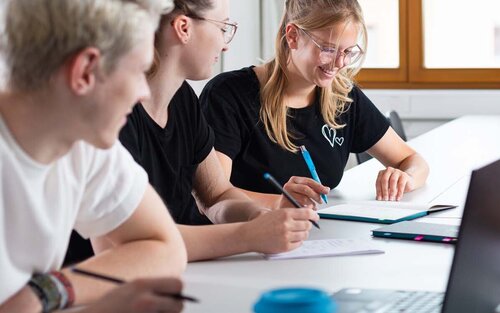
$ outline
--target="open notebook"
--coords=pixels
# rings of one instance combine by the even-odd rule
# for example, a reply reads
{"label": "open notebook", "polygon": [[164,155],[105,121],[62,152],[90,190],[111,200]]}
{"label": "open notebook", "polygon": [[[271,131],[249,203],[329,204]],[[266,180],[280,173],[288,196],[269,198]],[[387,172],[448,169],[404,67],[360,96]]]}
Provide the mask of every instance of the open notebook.
{"label": "open notebook", "polygon": [[382,201],[365,201],[361,202],[356,202],[331,206],[323,209],[317,210],[321,218],[337,219],[390,224],[402,221],[415,219],[429,214],[429,213],[441,211],[458,207],[455,205],[440,205],[418,204],[404,202]]}

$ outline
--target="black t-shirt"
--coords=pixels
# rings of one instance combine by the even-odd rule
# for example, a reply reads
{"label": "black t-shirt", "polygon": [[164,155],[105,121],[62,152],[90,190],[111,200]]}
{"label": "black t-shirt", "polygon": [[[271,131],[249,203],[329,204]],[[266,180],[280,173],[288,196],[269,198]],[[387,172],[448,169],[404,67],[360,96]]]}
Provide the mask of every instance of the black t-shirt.
{"label": "black t-shirt", "polygon": [[199,164],[207,157],[214,145],[214,136],[204,117],[197,97],[188,83],[184,82],[172,99],[168,108],[168,121],[165,128],[161,127],[150,117],[141,104],[136,105],[128,118],[127,123],[120,133],[120,140],[134,158],[148,173],[150,182],[167,206],[175,222],[181,224],[198,225],[211,223],[208,218],[200,213],[192,193],[194,174]]}
{"label": "black t-shirt", "polygon": [[[269,172],[282,184],[286,183],[291,176],[299,176],[312,177],[300,153],[291,153],[270,140],[259,117],[259,112],[261,107],[259,82],[254,70],[250,67],[239,70],[220,74],[210,81],[205,87],[200,98],[208,122],[216,133],[215,149],[231,158],[233,162],[231,181],[235,186],[252,191],[267,193],[276,193],[276,189],[263,179],[263,173]],[[288,128],[297,139],[292,140],[297,146],[305,145],[314,161],[319,176],[323,184],[333,189],[340,183],[350,152],[357,153],[367,150],[380,140],[389,127],[387,120],[359,88],[354,87],[349,96],[353,101],[348,107],[347,111],[338,116],[337,121],[346,126],[336,130],[329,127],[321,116],[318,96],[312,105],[299,109],[289,108]]]}
{"label": "black t-shirt", "polygon": [[[127,148],[134,158],[148,173],[150,182],[166,204],[174,220],[181,224],[211,224],[210,220],[199,212],[192,194],[193,175],[197,167],[209,154],[214,144],[214,136],[201,111],[198,99],[189,84],[185,82],[175,94],[168,108],[168,121],[165,128],[160,127],[147,113],[140,103],[135,106],[120,134],[120,141]],[[77,233],[73,231],[64,264],[69,265],[83,260],[93,255],[90,241],[84,239]]]}

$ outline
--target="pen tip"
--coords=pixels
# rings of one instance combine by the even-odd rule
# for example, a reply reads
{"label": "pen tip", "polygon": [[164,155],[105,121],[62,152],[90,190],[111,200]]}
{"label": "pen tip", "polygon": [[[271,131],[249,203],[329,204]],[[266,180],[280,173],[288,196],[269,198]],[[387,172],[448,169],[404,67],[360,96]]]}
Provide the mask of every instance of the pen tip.
{"label": "pen tip", "polygon": [[269,179],[271,177],[269,173],[264,173],[263,177],[264,175],[264,179]]}

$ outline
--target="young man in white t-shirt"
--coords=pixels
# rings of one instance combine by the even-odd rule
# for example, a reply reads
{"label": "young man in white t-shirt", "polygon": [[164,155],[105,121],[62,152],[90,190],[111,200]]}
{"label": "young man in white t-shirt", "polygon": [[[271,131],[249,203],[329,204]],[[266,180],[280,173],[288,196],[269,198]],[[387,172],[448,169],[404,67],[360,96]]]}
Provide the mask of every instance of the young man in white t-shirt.
{"label": "young man in white t-shirt", "polygon": [[[169,0],[9,0],[6,9],[5,42],[0,43],[1,52],[5,54],[9,74],[7,90],[0,95],[0,312],[45,312],[94,301],[113,288],[113,284],[77,275],[61,267],[72,228],[76,229],[82,236],[107,240],[114,247],[82,263],[77,267],[126,280],[152,276],[178,277],[186,265],[186,252],[180,235],[163,203],[148,183],[147,175],[117,141],[118,133],[135,103],[150,95],[144,72],[148,70],[153,58],[153,38],[159,12],[172,4]],[[177,278],[151,279],[133,282],[110,294],[109,298],[86,308],[90,312],[106,312],[179,311],[183,305],[171,298],[158,296],[159,293],[180,293],[182,286]]]}

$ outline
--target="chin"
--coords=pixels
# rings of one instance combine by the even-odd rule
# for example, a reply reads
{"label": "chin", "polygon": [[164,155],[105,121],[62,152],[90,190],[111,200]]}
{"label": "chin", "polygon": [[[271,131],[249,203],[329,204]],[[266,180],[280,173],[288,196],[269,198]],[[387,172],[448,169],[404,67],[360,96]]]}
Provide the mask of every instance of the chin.
{"label": "chin", "polygon": [[327,88],[331,86],[333,82],[333,78],[332,80],[325,81],[323,80],[315,82],[315,85],[318,87],[323,88]]}
{"label": "chin", "polygon": [[93,143],[89,143],[93,146],[98,149],[106,150],[111,148],[114,144],[117,141],[111,142],[106,142],[102,141],[102,142]]}
{"label": "chin", "polygon": [[118,139],[117,136],[104,136],[100,137],[94,138],[91,140],[86,142],[89,144],[95,147],[95,148],[102,149],[104,150],[109,149],[115,144]]}

